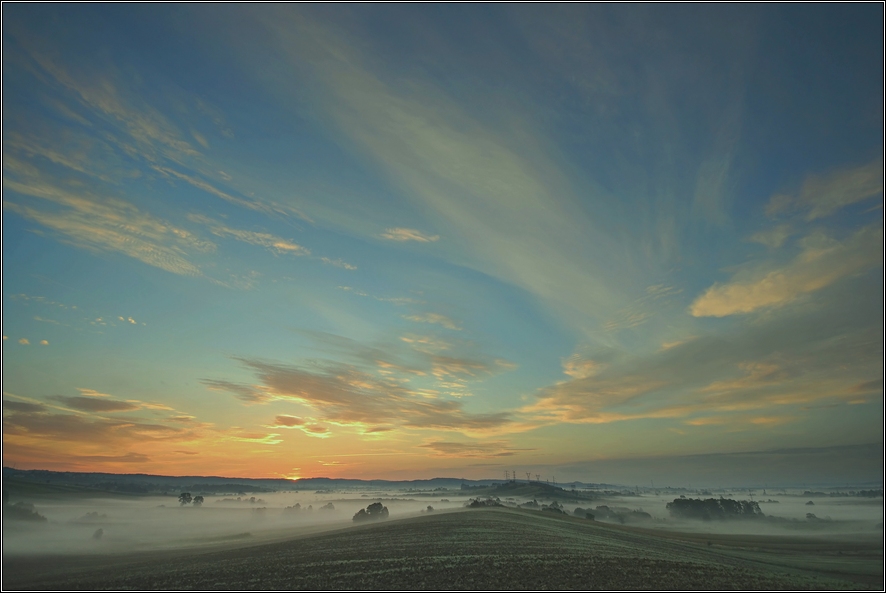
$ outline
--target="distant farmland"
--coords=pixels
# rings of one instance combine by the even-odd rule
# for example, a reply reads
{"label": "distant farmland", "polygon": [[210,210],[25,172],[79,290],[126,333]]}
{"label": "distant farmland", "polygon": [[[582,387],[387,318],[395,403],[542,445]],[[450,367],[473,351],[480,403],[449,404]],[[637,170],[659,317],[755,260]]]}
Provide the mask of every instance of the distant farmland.
{"label": "distant farmland", "polygon": [[134,554],[47,557],[3,555],[3,589],[407,589],[751,589],[883,589],[882,541],[846,542],[783,537],[695,534],[678,534],[609,525],[571,517],[511,509],[486,509],[428,514],[424,516],[365,525],[283,541],[261,543],[248,536],[210,549],[192,549]]}

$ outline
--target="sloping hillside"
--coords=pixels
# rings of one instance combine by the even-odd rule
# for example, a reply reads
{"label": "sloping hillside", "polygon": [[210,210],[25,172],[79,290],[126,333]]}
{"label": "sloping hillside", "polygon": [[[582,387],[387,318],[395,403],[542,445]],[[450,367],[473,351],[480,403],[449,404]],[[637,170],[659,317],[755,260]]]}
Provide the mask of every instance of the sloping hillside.
{"label": "sloping hillside", "polygon": [[[597,524],[585,520],[510,509],[491,509],[431,514],[415,518],[361,526],[293,540],[204,552],[194,550],[135,555],[46,558],[3,558],[3,589],[269,589],[286,590],[315,589],[683,589],[876,589],[882,587],[882,546],[815,542],[813,547],[803,547],[812,540],[787,541],[783,538],[756,538],[752,544],[759,554],[748,556],[749,543],[723,536],[713,542],[682,541],[667,534]],[[833,562],[841,552],[847,551],[843,565]],[[831,563],[816,562],[827,556]]]}

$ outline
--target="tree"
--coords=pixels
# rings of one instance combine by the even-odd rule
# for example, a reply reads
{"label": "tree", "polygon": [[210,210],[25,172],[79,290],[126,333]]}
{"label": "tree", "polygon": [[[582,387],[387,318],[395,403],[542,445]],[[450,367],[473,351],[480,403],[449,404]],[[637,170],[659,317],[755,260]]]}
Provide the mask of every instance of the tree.
{"label": "tree", "polygon": [[380,502],[369,504],[369,506],[365,509],[361,509],[354,515],[353,519],[354,521],[373,520],[383,519],[387,518],[389,514],[388,509]]}
{"label": "tree", "polygon": [[204,498],[202,495],[198,495],[194,497],[192,501],[194,506],[200,506],[204,502]]}
{"label": "tree", "polygon": [[192,502],[192,497],[190,493],[188,492],[182,492],[179,497],[179,501],[182,506],[189,504]]}

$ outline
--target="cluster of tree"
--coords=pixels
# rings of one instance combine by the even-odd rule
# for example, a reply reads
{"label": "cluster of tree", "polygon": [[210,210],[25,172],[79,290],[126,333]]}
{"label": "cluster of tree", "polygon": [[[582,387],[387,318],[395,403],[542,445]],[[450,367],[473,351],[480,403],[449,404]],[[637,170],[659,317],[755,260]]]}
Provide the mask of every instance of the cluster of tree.
{"label": "cluster of tree", "polygon": [[753,518],[765,517],[756,501],[739,501],[722,498],[716,499],[712,498],[706,499],[676,499],[666,505],[672,516],[682,518],[708,520],[716,519]]}
{"label": "cluster of tree", "polygon": [[283,512],[286,514],[306,512],[312,512],[313,510],[312,504],[306,507],[302,507],[299,502],[294,505],[285,507]]}
{"label": "cluster of tree", "polygon": [[499,507],[506,506],[501,503],[499,499],[487,498],[488,499],[483,499],[479,498],[471,499],[464,505],[469,508]]}
{"label": "cluster of tree", "polygon": [[594,510],[594,518],[604,521],[623,524],[628,523],[640,523],[652,521],[652,516],[640,509],[633,510],[628,508],[620,507],[611,507],[604,505],[599,505]]}
{"label": "cluster of tree", "polygon": [[201,495],[199,495],[192,497],[191,493],[187,492],[182,492],[179,496],[178,500],[182,506],[192,504],[195,506],[201,506],[204,501],[204,497]]}
{"label": "cluster of tree", "polygon": [[33,504],[19,501],[13,504],[9,504],[4,500],[3,511],[3,519],[42,522],[46,522],[47,518],[37,512]]}
{"label": "cluster of tree", "polygon": [[870,489],[872,490],[863,490],[859,491],[854,494],[855,496],[864,497],[875,498],[880,497],[881,499],[884,495],[883,489],[877,490]]}
{"label": "cluster of tree", "polygon": [[247,499],[239,496],[236,499],[230,498],[217,499],[216,502],[241,502],[253,504],[266,504],[265,500],[253,496]]}
{"label": "cluster of tree", "polygon": [[595,520],[595,516],[589,509],[585,509],[580,507],[578,507],[573,511],[573,515],[578,517],[585,518],[592,521]]}
{"label": "cluster of tree", "polygon": [[542,505],[542,511],[545,512],[552,512],[552,513],[568,515],[563,506],[556,501],[554,501],[549,505]]}
{"label": "cluster of tree", "polygon": [[383,506],[381,502],[369,504],[366,509],[361,509],[354,515],[353,520],[357,522],[369,520],[373,520],[386,519],[389,514],[387,507]]}
{"label": "cluster of tree", "polygon": [[872,498],[883,497],[883,489],[875,490],[874,488],[869,490],[862,490],[856,491],[852,490],[848,491],[836,491],[828,493],[820,491],[812,491],[806,490],[803,494],[804,497],[850,497],[852,496]]}
{"label": "cluster of tree", "polygon": [[8,491],[4,489],[2,493],[3,510],[2,515],[3,519],[34,521],[44,522],[48,520],[36,511],[33,504],[22,502],[18,502],[14,504],[10,504],[10,496]]}

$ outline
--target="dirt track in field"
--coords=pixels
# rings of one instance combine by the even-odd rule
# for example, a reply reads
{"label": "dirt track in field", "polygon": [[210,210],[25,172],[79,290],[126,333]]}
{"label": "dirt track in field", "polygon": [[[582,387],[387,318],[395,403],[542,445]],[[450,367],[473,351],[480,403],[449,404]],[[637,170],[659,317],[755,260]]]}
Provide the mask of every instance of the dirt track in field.
{"label": "dirt track in field", "polygon": [[257,545],[246,542],[213,551],[185,550],[98,556],[21,557],[3,556],[3,589],[12,589],[267,589],[619,589],[759,589],[882,589],[882,542],[829,542],[799,538],[719,536],[691,536],[616,527],[574,518],[529,511],[489,509],[435,514],[354,527],[334,532]]}

